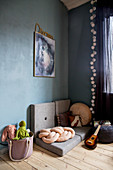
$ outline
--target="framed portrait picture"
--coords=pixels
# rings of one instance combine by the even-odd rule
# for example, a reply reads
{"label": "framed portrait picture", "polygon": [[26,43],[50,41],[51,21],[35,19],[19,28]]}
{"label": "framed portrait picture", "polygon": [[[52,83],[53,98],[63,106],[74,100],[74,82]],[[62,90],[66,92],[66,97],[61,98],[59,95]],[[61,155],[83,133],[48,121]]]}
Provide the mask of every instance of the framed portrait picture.
{"label": "framed portrait picture", "polygon": [[47,37],[38,32],[35,32],[35,36],[34,57],[34,76],[41,77],[55,77],[55,40]]}

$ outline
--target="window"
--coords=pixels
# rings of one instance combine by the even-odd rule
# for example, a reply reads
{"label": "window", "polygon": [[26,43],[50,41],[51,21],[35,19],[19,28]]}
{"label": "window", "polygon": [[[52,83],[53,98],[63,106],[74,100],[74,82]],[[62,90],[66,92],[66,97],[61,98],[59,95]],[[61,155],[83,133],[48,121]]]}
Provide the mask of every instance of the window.
{"label": "window", "polygon": [[107,93],[113,93],[113,16],[108,17],[110,18],[106,18],[104,19],[103,28],[104,26],[103,31],[104,29],[103,38],[103,48],[104,54],[103,52],[104,60],[103,58],[104,70],[104,92]]}

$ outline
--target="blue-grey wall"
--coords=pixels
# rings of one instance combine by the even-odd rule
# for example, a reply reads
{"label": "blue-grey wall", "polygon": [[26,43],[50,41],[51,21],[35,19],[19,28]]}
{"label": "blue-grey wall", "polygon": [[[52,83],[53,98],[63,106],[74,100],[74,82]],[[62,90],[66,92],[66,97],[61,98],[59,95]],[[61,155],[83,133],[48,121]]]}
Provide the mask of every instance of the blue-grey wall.
{"label": "blue-grey wall", "polygon": [[69,90],[69,98],[71,98],[72,102],[72,103],[77,102],[82,102],[88,105],[90,105],[91,94],[90,75],[91,77],[90,64],[90,60],[91,48],[90,50],[91,42],[90,23],[90,12],[89,14],[90,6],[90,2],[81,6],[70,11],[69,12],[69,43],[69,84],[68,82]]}
{"label": "blue-grey wall", "polygon": [[[54,100],[68,98],[68,13],[66,9],[62,3],[58,0],[0,0],[0,133],[6,125],[18,123],[19,121],[23,120],[27,121],[27,114],[30,103],[31,104],[46,102],[49,102]],[[33,44],[35,25],[38,22],[43,30],[47,32],[53,36],[56,42],[55,63],[56,70],[56,74],[55,78],[51,78],[33,77]]]}

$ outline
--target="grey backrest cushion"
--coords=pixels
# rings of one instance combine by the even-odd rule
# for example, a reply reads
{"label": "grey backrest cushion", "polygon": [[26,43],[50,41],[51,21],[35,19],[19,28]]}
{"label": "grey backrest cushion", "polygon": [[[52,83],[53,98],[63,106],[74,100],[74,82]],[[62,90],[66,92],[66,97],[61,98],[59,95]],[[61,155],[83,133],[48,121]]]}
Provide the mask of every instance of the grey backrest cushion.
{"label": "grey backrest cushion", "polygon": [[58,113],[63,113],[69,110],[70,104],[70,100],[69,99],[65,100],[61,100],[53,102],[37,104],[31,105],[31,131],[35,132],[34,133],[35,138],[38,131],[39,132],[41,129],[50,128],[54,127],[56,125],[55,122],[55,115]]}
{"label": "grey backrest cushion", "polygon": [[68,100],[63,100],[55,101],[55,106],[56,114],[63,113],[68,111],[70,107],[70,99],[66,99]]}
{"label": "grey backrest cushion", "polygon": [[31,105],[31,131],[33,131],[36,138],[36,133],[42,129],[54,127],[55,125],[55,102],[52,102],[48,103],[44,103]]}

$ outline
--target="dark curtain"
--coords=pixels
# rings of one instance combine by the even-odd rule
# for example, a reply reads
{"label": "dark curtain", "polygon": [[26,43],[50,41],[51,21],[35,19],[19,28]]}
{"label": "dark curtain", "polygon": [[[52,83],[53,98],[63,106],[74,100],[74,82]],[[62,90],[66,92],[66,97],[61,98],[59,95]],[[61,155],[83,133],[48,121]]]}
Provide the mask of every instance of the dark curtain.
{"label": "dark curtain", "polygon": [[[97,69],[96,67],[97,73],[96,81],[97,86],[96,91],[96,98],[95,115],[95,119],[98,120],[110,120],[113,125],[113,93],[109,93],[104,91],[105,81],[105,67],[104,63],[105,57],[104,59],[105,53],[105,49],[106,45],[108,45],[108,38],[110,24],[109,23],[110,16],[113,16],[113,5],[112,0],[97,0],[97,12],[96,16],[97,34]],[[106,42],[105,39],[105,31],[106,33]],[[105,21],[106,19],[106,23],[105,25]],[[107,48],[106,51],[108,50]]]}

